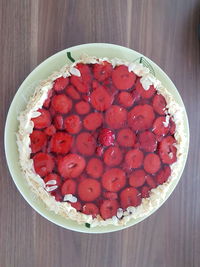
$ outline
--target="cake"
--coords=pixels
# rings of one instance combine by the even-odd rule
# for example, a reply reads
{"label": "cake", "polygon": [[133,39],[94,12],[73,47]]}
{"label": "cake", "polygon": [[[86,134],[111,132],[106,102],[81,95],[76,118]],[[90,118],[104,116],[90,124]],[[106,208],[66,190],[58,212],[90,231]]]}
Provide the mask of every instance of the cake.
{"label": "cake", "polygon": [[183,111],[172,95],[151,72],[151,68],[146,67],[141,63],[129,62],[116,58],[110,59],[84,55],[78,60],[63,67],[37,86],[24,111],[18,115],[19,129],[17,133],[17,141],[19,153],[19,161],[24,177],[35,197],[44,202],[47,208],[59,215],[90,227],[112,225],[125,225],[132,219],[137,219],[149,214],[160,205],[165,198],[172,182],[178,178],[179,171],[182,166],[186,138],[183,129]]}

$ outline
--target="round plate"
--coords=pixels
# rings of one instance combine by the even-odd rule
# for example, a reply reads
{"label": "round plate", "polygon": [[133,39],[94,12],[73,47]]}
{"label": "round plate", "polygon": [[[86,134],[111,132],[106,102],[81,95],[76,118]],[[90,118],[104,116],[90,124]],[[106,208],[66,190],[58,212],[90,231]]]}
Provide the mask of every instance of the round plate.
{"label": "round plate", "polygon": [[[33,93],[35,88],[41,80],[44,80],[55,71],[60,69],[65,64],[70,62],[67,56],[67,52],[71,52],[73,58],[78,59],[81,55],[85,53],[92,56],[113,58],[116,57],[126,60],[130,62],[144,56],[133,50],[123,47],[117,45],[100,43],[93,43],[91,44],[86,44],[75,46],[59,52],[47,59],[31,72],[19,88],[11,104],[7,117],[5,129],[5,149],[8,166],[12,177],[18,189],[27,202],[41,215],[50,221],[65,228],[80,232],[93,233],[103,233],[117,231],[131,226],[145,219],[147,216],[142,217],[138,219],[133,219],[128,222],[126,226],[115,226],[111,225],[107,226],[88,228],[84,225],[80,225],[74,221],[66,219],[46,209],[44,203],[40,200],[36,199],[28,186],[26,181],[20,168],[18,152],[16,141],[16,133],[18,129],[18,124],[17,117],[20,112],[24,110],[30,97]],[[189,129],[187,116],[183,102],[175,86],[166,74],[153,62],[149,59],[145,57],[154,69],[155,75],[175,98],[179,105],[183,107],[184,119],[184,129],[187,139],[186,150],[184,162],[177,178],[171,184],[170,189],[160,206],[165,202],[175,188],[180,178],[184,168],[187,157],[189,144]],[[155,208],[151,213],[155,212]]]}

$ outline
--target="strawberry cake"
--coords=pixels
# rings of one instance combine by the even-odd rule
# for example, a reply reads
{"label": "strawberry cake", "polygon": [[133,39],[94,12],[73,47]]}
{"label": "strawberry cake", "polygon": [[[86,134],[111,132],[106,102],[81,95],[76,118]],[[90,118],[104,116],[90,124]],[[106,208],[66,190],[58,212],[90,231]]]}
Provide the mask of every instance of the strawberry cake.
{"label": "strawberry cake", "polygon": [[149,214],[152,210],[157,208],[165,198],[167,192],[173,180],[177,179],[179,171],[182,165],[185,143],[185,137],[183,133],[183,110],[176,102],[173,97],[155,76],[151,74],[148,68],[139,63],[131,63],[116,58],[112,59],[83,56],[81,59],[69,65],[64,66],[60,71],[53,74],[36,88],[24,111],[19,116],[19,129],[17,133],[17,140],[20,164],[24,176],[35,196],[42,200],[48,209],[66,218],[91,227],[111,224],[116,225],[125,225],[129,220],[139,218]]}

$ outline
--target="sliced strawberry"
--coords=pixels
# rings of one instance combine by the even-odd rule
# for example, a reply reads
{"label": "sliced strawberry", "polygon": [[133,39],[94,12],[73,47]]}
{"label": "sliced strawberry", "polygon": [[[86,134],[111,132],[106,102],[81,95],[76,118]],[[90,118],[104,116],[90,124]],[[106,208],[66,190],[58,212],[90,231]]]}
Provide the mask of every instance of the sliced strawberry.
{"label": "sliced strawberry", "polygon": [[93,219],[94,218],[99,214],[99,210],[97,206],[93,203],[87,203],[83,206],[82,211],[83,213],[88,215],[92,215]]}
{"label": "sliced strawberry", "polygon": [[72,100],[70,98],[63,94],[59,94],[61,95],[55,95],[52,99],[52,108],[57,112],[62,114],[66,114],[71,110],[72,106]]}
{"label": "sliced strawberry", "polygon": [[142,198],[148,198],[149,197],[150,189],[148,186],[143,186],[141,189],[141,194]]}
{"label": "sliced strawberry", "polygon": [[175,134],[176,128],[175,122],[174,122],[172,118],[170,118],[170,127],[169,125],[170,129],[170,134],[173,135]]}
{"label": "sliced strawberry", "polygon": [[100,146],[99,145],[96,149],[96,154],[100,157],[103,155],[104,151],[104,147]]}
{"label": "sliced strawberry", "polygon": [[60,186],[62,181],[61,180],[60,176],[55,173],[49,173],[46,177],[45,175],[44,181],[47,187],[58,186],[58,187]]}
{"label": "sliced strawberry", "polygon": [[144,105],[139,105],[134,107],[128,114],[128,123],[131,128],[136,131],[141,130],[145,130],[151,128],[155,117],[155,115],[151,106],[146,104]]}
{"label": "sliced strawberry", "polygon": [[127,128],[120,130],[118,133],[117,140],[120,145],[126,147],[133,147],[135,142],[136,136],[134,132],[128,128]]}
{"label": "sliced strawberry", "polygon": [[142,151],[138,149],[132,149],[134,150],[129,150],[126,154],[125,159],[125,163],[127,167],[131,169],[134,168],[139,168],[143,163],[144,155]]}
{"label": "sliced strawberry", "polygon": [[43,177],[52,172],[53,169],[55,165],[53,158],[51,155],[42,152],[38,152],[40,153],[35,154],[33,158],[34,167],[35,171],[39,176]]}
{"label": "sliced strawberry", "polygon": [[137,90],[133,90],[131,93],[133,98],[133,103],[134,103],[138,102],[141,98],[141,97]]}
{"label": "sliced strawberry", "polygon": [[48,127],[51,123],[51,116],[49,112],[45,109],[39,109],[36,111],[40,112],[40,115],[37,117],[30,119],[32,120],[34,124],[34,128],[38,129],[42,129]]}
{"label": "sliced strawberry", "polygon": [[159,117],[154,121],[153,126],[153,131],[156,135],[160,136],[164,136],[167,135],[168,131],[169,133],[169,129],[168,125],[167,128],[164,123],[166,122],[166,117],[164,116],[160,116],[162,117]]}
{"label": "sliced strawberry", "polygon": [[63,197],[61,193],[60,188],[57,189],[50,192],[50,193],[55,199],[57,201],[61,202],[63,199]]}
{"label": "sliced strawberry", "polygon": [[54,83],[53,89],[57,92],[59,92],[65,89],[69,83],[69,79],[68,77],[64,78],[65,77],[60,77],[56,79]]}
{"label": "sliced strawberry", "polygon": [[107,199],[112,200],[118,199],[118,196],[116,192],[103,192],[103,197]]}
{"label": "sliced strawberry", "polygon": [[121,205],[123,209],[127,209],[128,207],[133,206],[135,207],[141,204],[141,196],[140,192],[136,189],[132,187],[127,187],[129,188],[125,188],[120,194],[120,199]]}
{"label": "sliced strawberry", "polygon": [[85,102],[90,103],[91,102],[91,98],[90,95],[84,95],[86,94],[82,95],[82,98]]}
{"label": "sliced strawberry", "polygon": [[41,131],[37,130],[33,130],[33,131],[30,135],[31,144],[30,145],[32,153],[35,153],[40,151],[45,146],[47,141],[47,137],[45,133]]}
{"label": "sliced strawberry", "polygon": [[78,211],[81,211],[82,207],[81,203],[78,201],[74,203],[70,203],[70,205]]}
{"label": "sliced strawberry", "polygon": [[161,95],[156,94],[153,99],[153,107],[156,112],[160,115],[165,115],[165,111],[167,103],[166,102],[165,98]]}
{"label": "sliced strawberry", "polygon": [[44,103],[43,106],[44,107],[48,109],[50,105],[51,101],[51,98],[53,94],[53,90],[52,89],[48,91],[48,95],[47,98]]}
{"label": "sliced strawberry", "polygon": [[157,142],[156,137],[152,132],[148,131],[141,132],[139,136],[140,148],[147,152],[154,152],[157,148]]}
{"label": "sliced strawberry", "polygon": [[72,75],[70,78],[71,83],[76,87],[79,92],[84,93],[88,92],[90,88],[90,85],[92,78],[89,66],[84,64],[79,63],[79,64],[76,65],[76,68],[80,71],[81,75],[80,77],[79,77]]}
{"label": "sliced strawberry", "polygon": [[117,211],[119,207],[119,202],[118,204],[117,200],[104,200],[100,207],[100,211],[101,217],[105,220],[111,218],[117,214]]}
{"label": "sliced strawberry", "polygon": [[67,117],[66,117],[64,121],[64,126],[66,131],[71,134],[76,134],[81,130],[82,124],[79,116],[77,115],[71,115]]}
{"label": "sliced strawberry", "polygon": [[72,98],[74,100],[80,100],[81,96],[80,98],[80,95],[74,87],[73,85],[69,85],[68,87],[67,85],[66,91],[65,89],[66,94]]}
{"label": "sliced strawberry", "polygon": [[171,174],[171,170],[169,166],[167,165],[165,165],[162,170],[160,170],[156,176],[156,178],[157,184],[161,184],[165,183]]}
{"label": "sliced strawberry", "polygon": [[150,188],[150,189],[155,188],[157,187],[156,183],[152,176],[148,175],[147,174],[146,181],[146,182]]}
{"label": "sliced strawberry", "polygon": [[100,86],[92,92],[91,97],[91,103],[93,107],[97,110],[102,112],[103,111],[107,110],[111,105],[113,101],[113,96],[110,95],[103,86]]}
{"label": "sliced strawberry", "polygon": [[150,86],[148,90],[145,90],[142,85],[139,79],[138,79],[136,83],[136,87],[135,88],[137,91],[141,96],[141,97],[146,99],[147,97],[147,99],[150,98],[155,94],[156,90],[153,85]]}
{"label": "sliced strawberry", "polygon": [[127,117],[127,113],[126,109],[125,109],[121,107],[116,105],[112,105],[106,112],[105,117],[106,122],[111,129],[118,129],[124,127],[126,125]]}
{"label": "sliced strawberry", "polygon": [[126,177],[125,172],[118,168],[111,168],[104,173],[102,177],[102,184],[104,188],[108,191],[114,192],[118,192],[120,190],[125,186],[126,182]]}
{"label": "sliced strawberry", "polygon": [[70,135],[64,132],[56,132],[52,137],[50,141],[50,147],[51,151],[57,153],[64,154],[68,153],[71,148],[73,140],[73,137]]}
{"label": "sliced strawberry", "polygon": [[51,136],[55,134],[56,130],[55,126],[52,124],[51,125],[44,130],[44,132],[47,134],[45,135]]}
{"label": "sliced strawberry", "polygon": [[146,173],[142,170],[136,170],[132,172],[129,178],[129,182],[130,186],[136,187],[140,187],[141,186],[145,183],[146,177]]}
{"label": "sliced strawberry", "polygon": [[104,153],[103,157],[105,164],[112,167],[117,165],[121,163],[122,159],[122,154],[120,149],[116,146],[112,146],[108,148]]}
{"label": "sliced strawberry", "polygon": [[91,158],[88,162],[86,170],[88,174],[89,175],[94,178],[98,178],[102,175],[103,171],[103,164],[101,160],[96,158]]}
{"label": "sliced strawberry", "polygon": [[113,70],[112,64],[106,61],[104,61],[99,64],[94,64],[93,69],[94,73],[94,77],[99,81],[101,82],[108,78],[109,77],[110,77]]}
{"label": "sliced strawberry", "polygon": [[53,109],[52,105],[48,108],[48,112],[49,111],[52,118],[56,115],[56,111]]}
{"label": "sliced strawberry", "polygon": [[76,193],[76,189],[77,185],[75,181],[71,179],[67,179],[63,184],[61,188],[61,192],[64,197],[65,195],[70,194],[74,195]]}
{"label": "sliced strawberry", "polygon": [[93,80],[92,83],[92,87],[94,90],[98,88],[100,85],[100,84],[97,80]]}
{"label": "sliced strawberry", "polygon": [[63,130],[64,126],[64,119],[62,115],[56,115],[54,118],[53,122],[56,129],[61,130]]}
{"label": "sliced strawberry", "polygon": [[101,113],[97,112],[94,112],[89,114],[84,118],[83,123],[84,127],[88,130],[90,131],[94,131],[101,126],[101,125],[103,121],[103,117]]}
{"label": "sliced strawberry", "polygon": [[86,163],[84,158],[83,157],[76,154],[69,154],[59,160],[58,165],[58,170],[61,176],[65,178],[75,178],[79,176],[81,174],[85,167]]}
{"label": "sliced strawberry", "polygon": [[158,155],[153,153],[149,153],[149,154],[145,156],[144,161],[144,170],[149,173],[152,174],[154,174],[160,169],[161,163],[160,159]]}
{"label": "sliced strawberry", "polygon": [[106,146],[114,145],[115,135],[113,131],[107,128],[102,128],[99,133],[99,135],[98,140],[101,145]]}
{"label": "sliced strawberry", "polygon": [[167,136],[160,142],[159,147],[159,154],[161,158],[163,163],[170,164],[174,163],[177,159],[176,153],[177,151],[176,146],[175,148],[176,140],[171,136]]}
{"label": "sliced strawberry", "polygon": [[84,101],[82,101],[78,102],[75,106],[75,108],[78,114],[83,115],[87,114],[90,110],[90,104]]}
{"label": "sliced strawberry", "polygon": [[91,134],[86,132],[83,132],[79,134],[76,139],[76,146],[79,152],[84,155],[89,156],[94,154],[96,147],[96,142],[94,138]]}
{"label": "sliced strawberry", "polygon": [[78,186],[78,194],[81,200],[86,202],[90,202],[93,201],[100,196],[101,191],[101,187],[100,183],[97,180],[93,179],[89,179],[89,178],[80,182]]}
{"label": "sliced strawberry", "polygon": [[118,97],[119,104],[123,105],[125,107],[131,107],[133,105],[134,101],[134,99],[132,94],[128,92],[121,92]]}
{"label": "sliced strawberry", "polygon": [[112,77],[113,83],[119,90],[125,90],[131,88],[134,84],[136,79],[136,75],[132,72],[130,72],[128,71],[128,67],[123,65],[121,65],[116,67],[112,73]]}

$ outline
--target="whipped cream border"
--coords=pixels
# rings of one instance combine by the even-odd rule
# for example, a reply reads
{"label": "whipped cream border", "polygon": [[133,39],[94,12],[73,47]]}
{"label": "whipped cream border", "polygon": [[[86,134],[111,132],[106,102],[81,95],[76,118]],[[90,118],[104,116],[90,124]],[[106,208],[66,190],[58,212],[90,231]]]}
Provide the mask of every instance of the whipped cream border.
{"label": "whipped cream border", "polygon": [[[80,59],[70,65],[66,65],[59,71],[54,73],[49,77],[38,85],[28,103],[25,110],[18,115],[19,125],[19,129],[16,135],[19,154],[19,161],[22,172],[31,189],[35,196],[43,201],[48,209],[68,219],[74,220],[80,224],[89,223],[91,227],[100,226],[105,226],[111,224],[117,226],[125,225],[132,219],[137,219],[146,216],[159,207],[163,200],[164,200],[172,182],[178,178],[180,170],[184,161],[184,154],[186,154],[186,134],[184,134],[183,115],[183,109],[174,99],[171,93],[168,92],[166,88],[164,88],[159,80],[150,73],[148,68],[139,63],[132,63],[116,58],[111,59],[105,58],[98,58],[91,56],[83,55]],[[62,76],[67,77],[72,74],[77,76],[81,76],[79,70],[75,68],[77,63],[94,64],[100,64],[105,60],[109,62],[114,66],[123,64],[127,66],[130,72],[132,71],[137,75],[141,77],[141,83],[146,91],[152,83],[159,93],[165,97],[167,103],[168,115],[173,116],[176,127],[176,131],[174,136],[176,140],[177,156],[177,161],[171,165],[171,175],[165,183],[151,190],[149,198],[143,198],[141,204],[136,207],[128,207],[126,212],[119,208],[116,216],[104,221],[99,214],[95,219],[90,215],[86,215],[78,211],[66,202],[57,202],[54,197],[49,194],[45,189],[45,184],[42,178],[34,172],[33,161],[30,157],[31,152],[30,145],[30,134],[32,133],[34,125],[31,119],[40,115],[40,113],[36,111],[41,108],[48,95],[48,91],[53,87],[54,80]]]}

